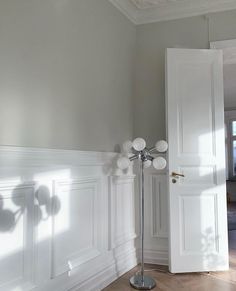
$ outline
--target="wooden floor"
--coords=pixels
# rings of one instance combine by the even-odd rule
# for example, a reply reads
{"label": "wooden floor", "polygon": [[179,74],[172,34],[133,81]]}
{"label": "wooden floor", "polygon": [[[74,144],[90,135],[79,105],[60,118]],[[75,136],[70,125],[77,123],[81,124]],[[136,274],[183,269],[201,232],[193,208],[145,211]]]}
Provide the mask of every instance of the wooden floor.
{"label": "wooden floor", "polygon": [[[227,272],[213,272],[209,274],[205,273],[174,274],[174,275],[169,273],[166,267],[154,265],[145,265],[145,269],[148,270],[145,275],[148,275],[155,279],[157,286],[151,290],[160,291],[165,291],[169,290],[174,291],[236,291],[236,231],[230,231],[229,234],[230,260],[230,270]],[[140,269],[136,267],[130,271],[114,282],[102,291],[135,291],[129,284],[129,278],[136,273]],[[161,271],[155,269],[160,269]]]}

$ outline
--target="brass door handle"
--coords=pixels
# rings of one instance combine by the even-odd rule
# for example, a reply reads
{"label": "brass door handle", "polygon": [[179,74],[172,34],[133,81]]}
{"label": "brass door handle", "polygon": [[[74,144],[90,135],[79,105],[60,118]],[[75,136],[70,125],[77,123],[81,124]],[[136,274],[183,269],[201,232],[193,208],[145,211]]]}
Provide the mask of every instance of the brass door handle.
{"label": "brass door handle", "polygon": [[185,177],[185,175],[184,174],[180,174],[175,172],[172,172],[171,176],[179,178],[177,177]]}

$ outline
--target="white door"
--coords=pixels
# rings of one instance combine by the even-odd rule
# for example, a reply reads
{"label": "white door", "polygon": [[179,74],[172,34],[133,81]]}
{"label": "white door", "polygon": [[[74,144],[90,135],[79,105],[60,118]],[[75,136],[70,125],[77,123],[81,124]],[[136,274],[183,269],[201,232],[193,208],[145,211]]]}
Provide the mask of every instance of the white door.
{"label": "white door", "polygon": [[[228,249],[227,226],[226,194],[225,179],[225,163],[223,89],[223,82],[222,55],[221,51],[213,50],[167,49],[167,69],[166,73],[168,138],[169,146],[168,156],[169,162],[169,200],[170,222],[170,271],[174,273],[222,270],[228,269]],[[172,176],[172,172],[185,175],[185,177]]]}

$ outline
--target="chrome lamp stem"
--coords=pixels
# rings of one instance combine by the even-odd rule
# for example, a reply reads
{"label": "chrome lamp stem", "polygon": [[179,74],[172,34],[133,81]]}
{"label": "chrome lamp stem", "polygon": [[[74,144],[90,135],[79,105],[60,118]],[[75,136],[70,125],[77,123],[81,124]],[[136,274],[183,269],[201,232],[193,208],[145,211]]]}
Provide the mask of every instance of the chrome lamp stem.
{"label": "chrome lamp stem", "polygon": [[141,193],[141,197],[140,214],[140,220],[141,238],[141,273],[142,281],[144,281],[144,165],[142,160],[140,164],[141,170],[141,177],[140,181],[141,185],[140,184]]}
{"label": "chrome lamp stem", "polygon": [[156,286],[156,282],[150,277],[144,275],[144,216],[145,218],[144,211],[144,168],[148,167],[152,164],[155,169],[159,170],[163,170],[166,166],[166,161],[163,157],[159,156],[155,158],[151,155],[156,151],[162,153],[167,151],[168,147],[167,142],[163,140],[156,142],[155,147],[149,148],[151,149],[146,148],[146,141],[141,138],[137,138],[132,142],[127,140],[123,145],[123,149],[126,149],[128,154],[132,150],[133,155],[129,157],[120,157],[117,161],[118,167],[122,170],[127,169],[132,161],[139,160],[140,166],[140,175],[139,173],[140,181],[140,229],[141,251],[141,266],[140,271],[130,278],[130,285],[134,288],[140,290],[148,290],[152,289]]}
{"label": "chrome lamp stem", "polygon": [[141,265],[140,274],[133,275],[130,279],[130,285],[134,288],[140,290],[149,290],[153,289],[156,285],[155,281],[151,277],[145,276],[144,275],[144,162],[148,160],[152,160],[153,158],[149,153],[148,151],[141,151],[138,156],[140,163],[140,223],[141,255]]}

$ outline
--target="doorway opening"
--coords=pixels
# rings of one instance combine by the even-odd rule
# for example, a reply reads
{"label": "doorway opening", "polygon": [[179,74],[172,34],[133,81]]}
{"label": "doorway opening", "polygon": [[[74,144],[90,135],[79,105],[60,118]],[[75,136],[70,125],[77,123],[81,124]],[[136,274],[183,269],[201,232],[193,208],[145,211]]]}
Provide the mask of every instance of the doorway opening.
{"label": "doorway opening", "polygon": [[226,160],[226,184],[227,206],[228,237],[229,247],[229,256],[230,268],[228,274],[219,274],[219,276],[222,276],[226,279],[236,282],[236,38],[235,40],[231,40],[212,42],[210,47],[213,49],[221,49],[223,52],[223,64],[224,86],[224,102],[225,124],[225,138]]}

